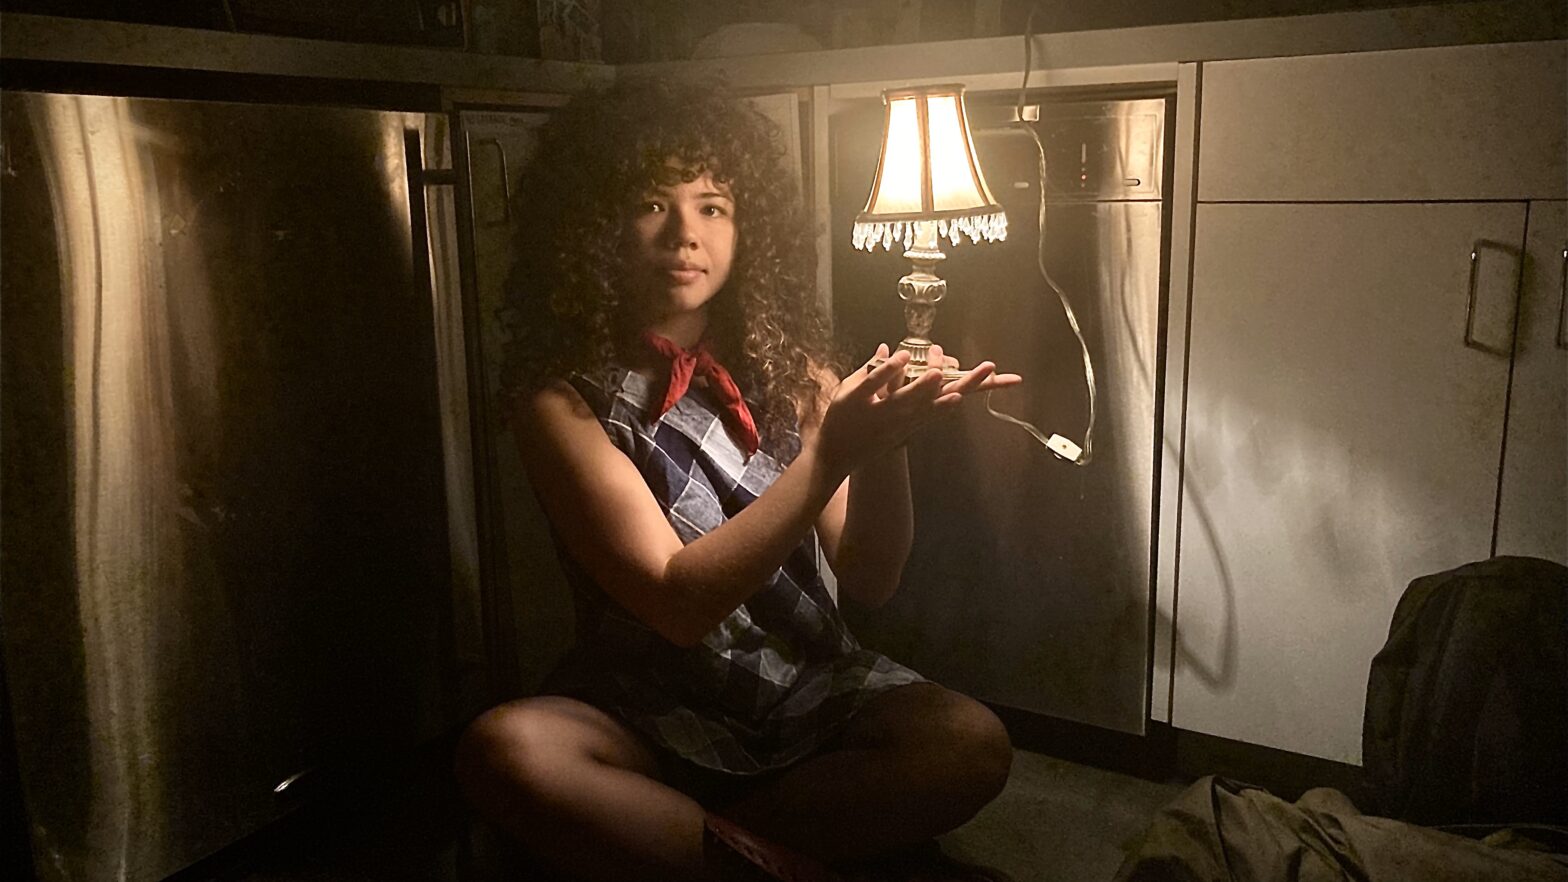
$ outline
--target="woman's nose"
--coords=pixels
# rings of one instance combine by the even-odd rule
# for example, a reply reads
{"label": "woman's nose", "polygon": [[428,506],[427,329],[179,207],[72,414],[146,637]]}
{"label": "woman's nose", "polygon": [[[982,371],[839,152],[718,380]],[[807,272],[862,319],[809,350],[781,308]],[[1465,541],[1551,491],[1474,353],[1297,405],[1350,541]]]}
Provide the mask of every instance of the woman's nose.
{"label": "woman's nose", "polygon": [[684,210],[678,208],[668,212],[662,233],[665,244],[669,247],[696,247],[697,243],[695,238],[692,220]]}

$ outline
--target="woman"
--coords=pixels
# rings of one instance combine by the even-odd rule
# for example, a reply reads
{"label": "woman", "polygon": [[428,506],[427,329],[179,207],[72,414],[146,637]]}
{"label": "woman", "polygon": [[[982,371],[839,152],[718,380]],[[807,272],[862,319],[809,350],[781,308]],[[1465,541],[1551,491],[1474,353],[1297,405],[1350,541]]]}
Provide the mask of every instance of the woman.
{"label": "woman", "polygon": [[872,866],[961,824],[1001,791],[1012,756],[1005,730],[988,710],[857,644],[820,576],[823,556],[838,576],[840,599],[876,608],[894,593],[912,538],[912,512],[903,442],[921,425],[974,391],[1019,382],[982,362],[966,378],[946,383],[936,371],[905,382],[907,354],[886,349],[840,381],[816,301],[812,242],[770,123],[714,85],[644,82],[575,101],[548,125],[520,201],[528,215],[513,295],[507,377],[518,449],[556,538],[578,608],[578,645],[540,696],[511,701],[476,719],[460,744],[457,772],[480,813],[537,854],[580,877],[609,880],[731,878],[746,863],[780,878],[834,878],[828,867]]}

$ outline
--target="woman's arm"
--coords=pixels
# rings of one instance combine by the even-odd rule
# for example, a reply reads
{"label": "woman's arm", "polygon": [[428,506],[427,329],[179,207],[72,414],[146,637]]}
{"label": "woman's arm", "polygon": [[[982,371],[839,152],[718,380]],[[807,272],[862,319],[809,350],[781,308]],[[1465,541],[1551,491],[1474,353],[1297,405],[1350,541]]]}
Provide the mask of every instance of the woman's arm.
{"label": "woman's arm", "polygon": [[[815,523],[824,554],[838,581],[840,596],[868,608],[878,608],[890,598],[898,586],[913,540],[913,510],[910,496],[905,448],[901,444],[870,461],[840,484]],[[818,371],[818,381],[830,391],[839,379],[826,369]],[[813,436],[817,426],[807,421],[802,428],[803,444]]]}
{"label": "woman's arm", "polygon": [[673,644],[692,646],[767,581],[802,539],[849,473],[901,441],[934,407],[951,405],[938,383],[909,383],[892,396],[875,393],[903,370],[906,359],[896,359],[839,385],[819,429],[769,489],[729,521],[684,546],[632,462],[612,444],[593,414],[572,386],[561,381],[520,400],[513,425],[522,458],[540,502],[569,552],[611,597]]}
{"label": "woman's arm", "polygon": [[[896,591],[913,542],[914,524],[905,448],[901,444],[870,460],[840,485],[817,521],[818,534],[828,561],[838,579],[840,595],[864,607],[876,608],[886,603]],[[964,378],[943,384],[943,392],[948,394],[1009,386],[1020,382],[1019,376],[994,374],[994,365],[986,361]],[[933,344],[930,359],[957,368],[957,362],[943,355],[940,347]],[[830,371],[818,370],[818,381],[828,389],[838,380]],[[816,428],[808,422],[803,425],[802,436],[804,441]],[[877,357],[887,357],[886,348],[879,348]]]}

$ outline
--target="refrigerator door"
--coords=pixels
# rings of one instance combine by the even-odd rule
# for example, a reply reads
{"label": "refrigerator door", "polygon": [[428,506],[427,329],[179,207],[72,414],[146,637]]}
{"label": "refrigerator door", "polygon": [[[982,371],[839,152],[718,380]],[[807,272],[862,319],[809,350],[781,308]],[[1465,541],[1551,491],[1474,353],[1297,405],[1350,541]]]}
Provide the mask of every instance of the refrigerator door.
{"label": "refrigerator door", "polygon": [[352,771],[448,729],[453,571],[443,467],[443,431],[428,263],[415,249],[404,132],[425,129],[425,117],[398,113],[8,92],[3,101],[3,416],[3,646],[17,755],[38,872],[46,880],[159,880],[352,778]]}
{"label": "refrigerator door", "polygon": [[[916,541],[897,595],[879,612],[850,615],[859,638],[952,688],[1000,704],[1111,729],[1141,734],[1146,724],[1150,653],[1151,567],[1156,455],[1163,192],[1164,100],[1051,103],[1043,106],[1038,130],[1047,152],[1049,174],[1044,262],[1077,314],[1093,357],[1098,393],[1092,463],[1080,468],[1058,459],[1022,430],[989,417],[979,400],[924,430],[910,443],[909,458],[916,512]],[[951,246],[940,270],[949,290],[938,311],[933,338],[966,366],[987,359],[1026,378],[1022,387],[996,394],[994,407],[1081,443],[1087,418],[1083,360],[1061,306],[1036,269],[1039,188],[1035,142],[1021,131],[990,132],[978,124],[975,144],[989,186],[1008,214],[1008,238],[1002,243]],[[857,357],[903,336],[904,324],[895,284],[909,264],[898,252],[856,252],[850,247],[849,224],[868,193],[880,135],[880,107],[835,116],[834,309],[837,326]],[[975,98],[977,120],[988,117],[983,98]]]}

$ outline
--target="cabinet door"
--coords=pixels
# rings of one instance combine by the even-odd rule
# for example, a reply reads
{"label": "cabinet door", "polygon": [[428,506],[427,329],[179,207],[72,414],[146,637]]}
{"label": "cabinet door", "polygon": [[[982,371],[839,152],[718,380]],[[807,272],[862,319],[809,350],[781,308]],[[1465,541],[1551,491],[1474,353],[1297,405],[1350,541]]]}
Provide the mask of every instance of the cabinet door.
{"label": "cabinet door", "polygon": [[[1177,652],[1172,722],[1179,727],[1345,762],[1358,763],[1368,663],[1384,642],[1395,601],[1412,578],[1488,556],[1491,544],[1509,367],[1508,349],[1525,203],[1200,205],[1197,216],[1177,602]],[[1465,342],[1471,280],[1476,281],[1474,348]]]}
{"label": "cabinet door", "polygon": [[1548,41],[1226,61],[1203,65],[1200,194],[1202,201],[1279,200],[1427,200],[1560,198],[1568,187],[1564,161],[1568,127],[1568,42]]}
{"label": "cabinet door", "polygon": [[515,439],[501,403],[501,372],[507,335],[501,318],[506,302],[507,279],[513,263],[518,212],[527,210],[513,198],[513,184],[524,172],[535,150],[547,113],[519,111],[465,111],[460,114],[461,144],[465,149],[472,238],[478,357],[469,361],[483,367],[471,376],[470,398],[483,409],[487,431],[476,441],[486,466],[481,495],[488,523],[491,620],[488,638],[498,698],[536,690],[573,640],[571,592],[559,565],[547,522],[534,496],[516,452]]}
{"label": "cabinet door", "polygon": [[1568,564],[1568,338],[1568,278],[1568,201],[1530,203],[1525,265],[1509,412],[1498,527],[1497,554],[1538,556]]}

